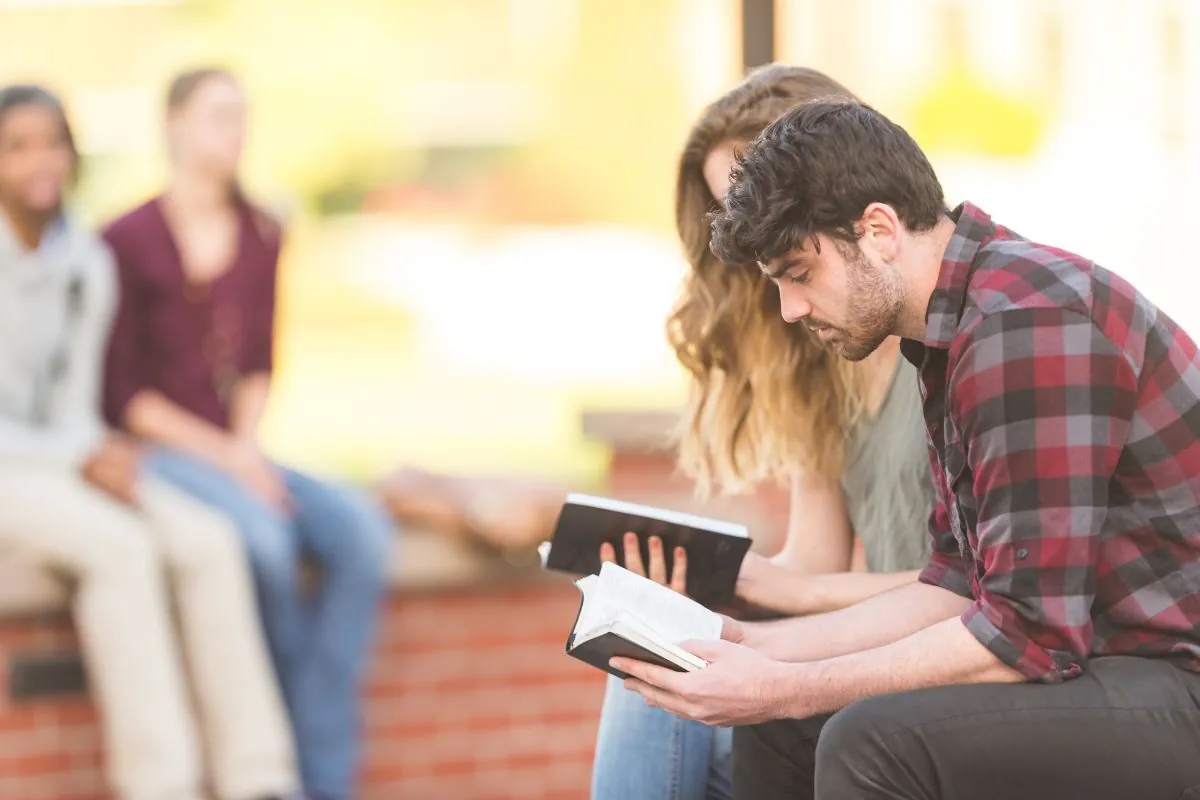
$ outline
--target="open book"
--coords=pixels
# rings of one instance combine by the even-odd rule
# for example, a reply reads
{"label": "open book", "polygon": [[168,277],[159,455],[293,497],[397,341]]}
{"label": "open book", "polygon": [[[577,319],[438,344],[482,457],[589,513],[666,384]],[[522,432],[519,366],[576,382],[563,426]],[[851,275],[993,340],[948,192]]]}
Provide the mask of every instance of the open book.
{"label": "open book", "polygon": [[627,532],[638,533],[644,565],[649,563],[648,538],[653,535],[662,538],[668,575],[673,568],[674,548],[681,545],[687,552],[687,594],[703,605],[711,608],[732,603],[738,572],[751,543],[746,526],[684,513],[600,497],[571,493],[567,498],[559,517],[544,564],[547,568],[583,575],[600,573],[599,547],[606,542],[613,546],[620,564],[624,558],[623,536]]}
{"label": "open book", "polygon": [[611,657],[622,656],[652,663],[678,671],[694,671],[707,666],[706,661],[680,648],[680,643],[689,640],[714,640],[720,638],[722,623],[720,616],[681,594],[611,563],[604,563],[598,575],[589,575],[576,582],[583,596],[575,624],[567,640],[567,652],[574,657],[623,679],[628,675],[609,667]]}

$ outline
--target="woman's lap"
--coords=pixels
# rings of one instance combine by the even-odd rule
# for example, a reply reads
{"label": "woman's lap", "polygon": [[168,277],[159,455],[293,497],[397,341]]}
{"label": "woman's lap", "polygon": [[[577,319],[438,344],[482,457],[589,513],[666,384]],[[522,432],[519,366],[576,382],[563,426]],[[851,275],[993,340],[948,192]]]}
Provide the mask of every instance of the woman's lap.
{"label": "woman's lap", "polygon": [[639,694],[625,690],[620,680],[609,676],[601,718],[593,774],[592,795],[595,800],[649,798],[675,800],[726,800],[731,797],[731,731],[680,719],[660,709],[647,706]]}

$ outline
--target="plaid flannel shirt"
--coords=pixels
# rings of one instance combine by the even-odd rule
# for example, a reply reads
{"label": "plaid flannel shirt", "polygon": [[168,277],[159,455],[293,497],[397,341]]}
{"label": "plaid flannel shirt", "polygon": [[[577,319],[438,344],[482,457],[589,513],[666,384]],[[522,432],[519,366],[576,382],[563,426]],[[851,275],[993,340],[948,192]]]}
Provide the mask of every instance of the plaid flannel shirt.
{"label": "plaid flannel shirt", "polygon": [[966,203],[952,213],[956,223],[928,309],[924,342],[904,340],[902,351],[919,369],[924,416],[937,499],[930,521],[935,550],[920,579],[975,600],[962,617],[965,626],[999,659],[1033,681],[1055,682],[1079,676],[1089,657],[1110,655],[1175,656],[1184,666],[1200,672],[1200,361],[1195,344],[1180,328],[1124,280],[1078,256],[1025,240],[995,223],[979,209]]}

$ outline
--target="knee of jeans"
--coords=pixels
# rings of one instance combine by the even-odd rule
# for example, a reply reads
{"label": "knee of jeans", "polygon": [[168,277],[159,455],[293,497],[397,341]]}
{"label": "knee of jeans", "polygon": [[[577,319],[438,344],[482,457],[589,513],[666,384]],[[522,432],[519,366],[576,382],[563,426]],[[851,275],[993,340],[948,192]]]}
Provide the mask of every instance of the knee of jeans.
{"label": "knee of jeans", "polygon": [[246,556],[256,583],[265,588],[284,588],[290,591],[298,579],[299,557],[298,543],[285,522],[265,513],[254,518],[238,521]]}
{"label": "knee of jeans", "polygon": [[347,538],[341,559],[343,568],[349,568],[361,581],[382,584],[389,571],[394,553],[394,527],[383,512],[366,499],[347,498],[345,513]]}
{"label": "knee of jeans", "polygon": [[600,715],[601,729],[614,728],[620,729],[630,727],[639,716],[655,709],[647,705],[640,693],[625,689],[623,680],[609,674],[606,681],[606,688]]}

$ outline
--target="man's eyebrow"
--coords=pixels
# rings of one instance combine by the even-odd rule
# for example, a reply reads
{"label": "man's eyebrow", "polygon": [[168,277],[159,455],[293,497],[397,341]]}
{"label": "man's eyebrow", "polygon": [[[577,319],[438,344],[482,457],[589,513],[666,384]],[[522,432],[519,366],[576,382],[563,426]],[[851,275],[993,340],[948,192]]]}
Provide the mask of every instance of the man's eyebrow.
{"label": "man's eyebrow", "polygon": [[799,260],[794,258],[783,258],[780,263],[779,267],[772,271],[766,263],[759,262],[760,269],[771,279],[778,279],[782,277],[791,269],[799,265]]}

